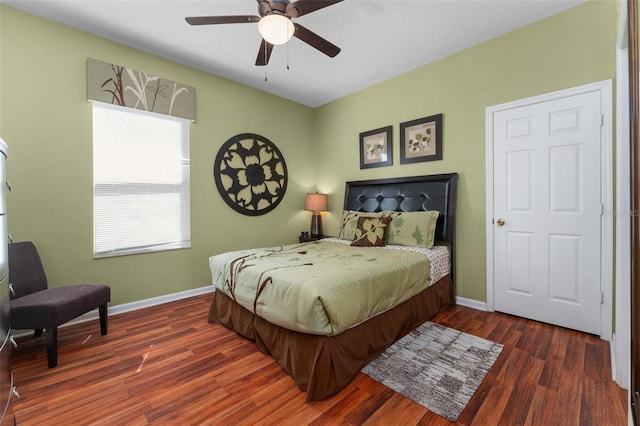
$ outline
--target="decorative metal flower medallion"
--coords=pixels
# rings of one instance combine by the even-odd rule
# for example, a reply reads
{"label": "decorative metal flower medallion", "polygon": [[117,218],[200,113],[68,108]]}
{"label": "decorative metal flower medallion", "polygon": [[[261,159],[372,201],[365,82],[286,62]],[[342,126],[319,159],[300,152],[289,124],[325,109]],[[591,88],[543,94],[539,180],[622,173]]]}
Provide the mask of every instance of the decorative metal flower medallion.
{"label": "decorative metal flower medallion", "polygon": [[276,146],[266,138],[257,134],[245,133],[234,136],[226,141],[217,153],[214,165],[214,177],[219,193],[227,204],[237,212],[247,215],[255,216],[267,213],[275,208],[283,198],[287,187],[287,167],[283,156]]}

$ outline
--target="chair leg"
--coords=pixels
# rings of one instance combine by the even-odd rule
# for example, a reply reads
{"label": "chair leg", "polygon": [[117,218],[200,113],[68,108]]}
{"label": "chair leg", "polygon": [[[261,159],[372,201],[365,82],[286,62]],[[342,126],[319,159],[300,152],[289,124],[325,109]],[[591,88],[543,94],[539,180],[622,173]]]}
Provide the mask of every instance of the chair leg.
{"label": "chair leg", "polygon": [[56,367],[57,363],[57,327],[51,328],[46,328],[46,343],[47,349],[48,367],[52,368]]}
{"label": "chair leg", "polygon": [[108,331],[108,313],[107,304],[105,303],[106,304],[100,306],[99,309],[100,324],[101,332],[102,335],[106,335]]}
{"label": "chair leg", "polygon": [[34,329],[34,337],[37,337],[42,335],[43,331],[43,329]]}

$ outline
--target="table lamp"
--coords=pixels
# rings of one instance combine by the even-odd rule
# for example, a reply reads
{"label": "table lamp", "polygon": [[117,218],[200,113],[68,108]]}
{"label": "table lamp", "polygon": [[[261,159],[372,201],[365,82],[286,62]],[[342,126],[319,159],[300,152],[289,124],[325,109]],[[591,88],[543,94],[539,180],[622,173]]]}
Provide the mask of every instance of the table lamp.
{"label": "table lamp", "polygon": [[305,200],[305,210],[313,211],[311,223],[310,236],[316,238],[322,237],[322,221],[320,211],[327,211],[327,194],[311,193],[307,193]]}

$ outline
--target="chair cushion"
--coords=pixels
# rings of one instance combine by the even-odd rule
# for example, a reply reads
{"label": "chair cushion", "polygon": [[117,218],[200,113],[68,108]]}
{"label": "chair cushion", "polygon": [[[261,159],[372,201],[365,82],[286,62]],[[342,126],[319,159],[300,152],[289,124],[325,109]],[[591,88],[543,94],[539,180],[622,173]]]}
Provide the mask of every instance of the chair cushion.
{"label": "chair cushion", "polygon": [[103,284],[81,284],[41,290],[10,301],[10,320],[12,329],[20,329],[53,328],[109,302],[110,298],[110,287]]}

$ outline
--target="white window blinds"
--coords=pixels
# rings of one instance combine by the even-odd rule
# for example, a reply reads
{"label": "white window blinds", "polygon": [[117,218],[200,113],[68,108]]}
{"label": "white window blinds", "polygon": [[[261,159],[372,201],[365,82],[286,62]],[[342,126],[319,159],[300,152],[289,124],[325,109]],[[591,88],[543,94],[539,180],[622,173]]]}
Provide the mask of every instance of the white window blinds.
{"label": "white window blinds", "polygon": [[189,124],[188,120],[93,101],[94,215],[94,257],[102,257],[167,250],[190,247],[189,152]]}

